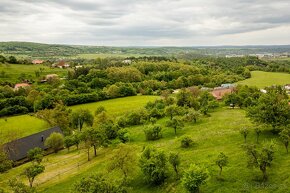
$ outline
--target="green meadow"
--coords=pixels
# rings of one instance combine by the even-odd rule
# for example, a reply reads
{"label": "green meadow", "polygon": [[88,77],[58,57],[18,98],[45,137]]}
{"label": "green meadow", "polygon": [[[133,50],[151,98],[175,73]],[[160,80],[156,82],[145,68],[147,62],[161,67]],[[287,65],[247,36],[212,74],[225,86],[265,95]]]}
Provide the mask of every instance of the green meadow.
{"label": "green meadow", "polygon": [[108,114],[112,116],[122,115],[124,113],[142,108],[146,103],[150,101],[154,101],[160,97],[158,96],[131,96],[129,97],[125,97],[121,98],[113,99],[97,102],[78,105],[77,105],[70,107],[72,110],[83,109],[87,109],[91,111],[94,114],[96,110],[99,106],[104,106],[107,111]]}
{"label": "green meadow", "polygon": [[[172,128],[168,128],[164,126],[168,118],[161,119],[157,123],[163,125],[163,138],[159,140],[151,142],[146,142],[143,130],[144,126],[136,126],[128,128],[131,138],[129,144],[135,146],[138,156],[145,145],[153,145],[163,150],[167,153],[172,152],[179,152],[181,159],[180,171],[188,168],[191,163],[201,164],[206,166],[210,172],[211,177],[206,184],[201,187],[201,192],[219,192],[223,193],[242,192],[277,192],[282,193],[290,191],[290,187],[286,185],[290,183],[289,169],[290,165],[289,158],[283,146],[269,130],[264,130],[260,137],[261,144],[272,139],[276,140],[276,148],[274,161],[268,171],[269,179],[267,183],[261,185],[257,180],[261,177],[261,172],[257,169],[247,168],[247,158],[244,151],[241,146],[245,143],[239,129],[247,127],[250,131],[247,141],[249,143],[255,143],[254,127],[245,115],[244,110],[236,109],[221,108],[212,113],[210,117],[203,117],[197,124],[190,123],[186,124],[184,128],[177,131],[176,137]],[[36,178],[35,185],[40,192],[49,193],[53,193],[58,192],[62,193],[69,192],[75,182],[88,175],[99,172],[106,171],[107,166],[113,153],[113,147],[98,149],[97,156],[90,161],[86,161],[86,153],[84,149],[80,150],[73,149],[69,152],[65,149],[58,153],[46,156],[43,163],[46,167],[45,172]],[[132,190],[129,192],[140,193],[154,193],[163,192],[184,193],[185,191],[180,181],[175,181],[174,174],[169,176],[165,184],[158,187],[150,187],[146,185],[139,169],[135,172],[135,179],[131,182]],[[7,189],[7,179],[19,176],[20,179],[27,183],[27,179],[19,175],[29,163],[19,166],[0,176],[0,186]],[[223,178],[218,178],[218,168],[215,164],[215,159],[220,152],[224,152],[229,158],[229,165],[223,169]],[[194,141],[194,145],[187,149],[180,148],[180,137],[184,135],[190,135]],[[173,170],[169,166],[171,174],[173,174]]]}
{"label": "green meadow", "polygon": [[7,81],[12,81],[17,82],[19,77],[24,74],[26,78],[32,77],[32,79],[36,79],[35,72],[40,70],[41,68],[42,70],[40,76],[44,76],[48,74],[57,74],[61,76],[61,77],[66,75],[67,74],[67,70],[58,68],[51,68],[47,66],[43,65],[31,65],[11,64],[0,64],[0,80]]}
{"label": "green meadow", "polygon": [[290,74],[273,72],[254,71],[251,72],[252,77],[248,79],[241,81],[237,82],[237,84],[253,86],[257,86],[259,88],[263,88],[268,86],[277,85],[281,85],[290,84]]}

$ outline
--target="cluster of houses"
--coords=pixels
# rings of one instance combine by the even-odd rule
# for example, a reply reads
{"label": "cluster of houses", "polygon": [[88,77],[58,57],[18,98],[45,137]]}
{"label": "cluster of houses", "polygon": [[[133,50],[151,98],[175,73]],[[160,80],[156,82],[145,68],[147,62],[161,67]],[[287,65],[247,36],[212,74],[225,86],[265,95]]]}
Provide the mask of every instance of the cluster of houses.
{"label": "cluster of houses", "polygon": [[256,57],[260,59],[264,59],[277,58],[288,58],[290,57],[290,53],[286,52],[284,53],[267,53],[251,54],[247,55],[237,54],[233,54],[227,55],[224,57],[228,58],[239,57],[251,56]]}
{"label": "cluster of houses", "polygon": [[[69,65],[65,60],[61,60],[57,62],[52,64],[51,67],[56,68],[68,68],[70,67],[70,63]],[[45,63],[46,61],[44,60],[36,59],[32,61],[32,64],[36,65],[40,65]]]}

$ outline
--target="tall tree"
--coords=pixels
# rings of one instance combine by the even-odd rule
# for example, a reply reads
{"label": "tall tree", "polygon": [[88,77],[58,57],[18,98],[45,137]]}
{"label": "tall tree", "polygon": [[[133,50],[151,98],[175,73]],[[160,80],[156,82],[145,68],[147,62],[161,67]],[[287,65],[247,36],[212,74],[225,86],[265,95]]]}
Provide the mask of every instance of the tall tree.
{"label": "tall tree", "polygon": [[79,131],[81,131],[85,122],[88,126],[92,126],[93,124],[94,118],[92,114],[89,110],[85,109],[79,109],[72,113],[71,118],[71,122],[74,128],[79,128]]}

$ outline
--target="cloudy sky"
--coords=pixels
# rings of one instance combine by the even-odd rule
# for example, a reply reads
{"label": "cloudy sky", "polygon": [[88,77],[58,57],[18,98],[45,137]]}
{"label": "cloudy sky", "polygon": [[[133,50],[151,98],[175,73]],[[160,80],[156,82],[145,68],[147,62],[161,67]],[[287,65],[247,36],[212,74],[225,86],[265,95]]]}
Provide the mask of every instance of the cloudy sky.
{"label": "cloudy sky", "polygon": [[290,44],[290,0],[0,0],[0,41],[28,41],[48,43],[75,44],[123,46],[189,46],[212,45],[251,45]]}

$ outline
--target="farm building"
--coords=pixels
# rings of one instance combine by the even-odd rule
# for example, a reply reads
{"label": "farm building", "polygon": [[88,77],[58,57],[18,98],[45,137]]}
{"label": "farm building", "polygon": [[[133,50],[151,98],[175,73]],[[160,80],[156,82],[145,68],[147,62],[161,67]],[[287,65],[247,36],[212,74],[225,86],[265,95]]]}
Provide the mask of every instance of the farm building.
{"label": "farm building", "polygon": [[45,61],[44,60],[40,60],[36,59],[37,60],[33,60],[32,63],[33,64],[41,64]]}
{"label": "farm building", "polygon": [[19,84],[15,84],[14,89],[14,90],[18,90],[20,88],[25,88],[30,87],[30,84],[26,83],[17,83]]}
{"label": "farm building", "polygon": [[49,148],[45,147],[44,143],[47,137],[48,137],[54,132],[62,133],[61,129],[58,127],[54,127],[47,130],[41,131],[43,132],[36,133],[32,135],[18,139],[12,141],[3,145],[4,150],[7,154],[9,159],[13,160],[14,161],[18,161],[23,159],[27,157],[27,152],[32,149],[36,147],[38,147],[44,150],[48,149]]}
{"label": "farm building", "polygon": [[216,87],[218,88],[214,88],[213,92],[212,90],[211,93],[214,97],[216,100],[221,100],[224,96],[233,92],[234,90],[234,88],[232,87],[226,88],[220,87]]}

